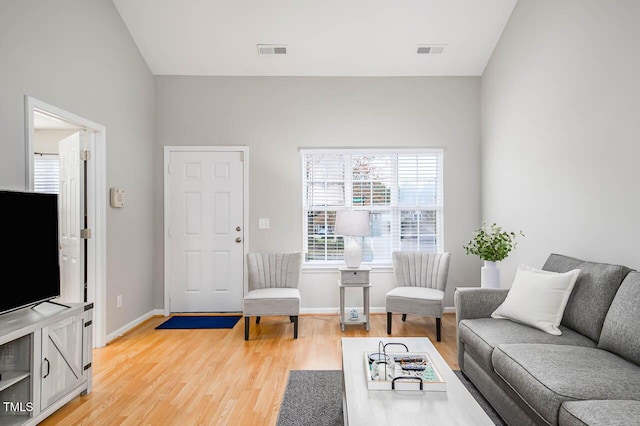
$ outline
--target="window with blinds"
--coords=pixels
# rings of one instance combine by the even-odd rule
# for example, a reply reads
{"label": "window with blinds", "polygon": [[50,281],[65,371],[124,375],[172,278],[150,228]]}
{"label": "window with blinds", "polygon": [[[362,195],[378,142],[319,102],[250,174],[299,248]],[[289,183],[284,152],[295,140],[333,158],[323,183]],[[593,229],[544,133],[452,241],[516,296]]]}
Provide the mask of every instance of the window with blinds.
{"label": "window with blinds", "polygon": [[38,192],[59,194],[59,159],[58,155],[50,154],[36,154],[34,157],[34,191]]}
{"label": "window with blinds", "polygon": [[362,238],[363,261],[374,263],[389,263],[394,250],[409,250],[427,252],[442,252],[443,234],[443,190],[442,177],[443,153],[441,149],[418,150],[377,150],[302,150],[302,165],[304,244],[307,262],[319,263],[343,260],[343,238],[334,234],[336,210],[366,210],[370,212],[371,236]]}

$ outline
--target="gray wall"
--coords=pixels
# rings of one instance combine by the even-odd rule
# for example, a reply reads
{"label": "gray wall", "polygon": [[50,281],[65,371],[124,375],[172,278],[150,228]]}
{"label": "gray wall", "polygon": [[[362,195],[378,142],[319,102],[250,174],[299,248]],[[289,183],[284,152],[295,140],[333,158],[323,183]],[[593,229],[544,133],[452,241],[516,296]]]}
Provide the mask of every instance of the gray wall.
{"label": "gray wall", "polygon": [[[107,335],[153,309],[152,280],[155,236],[149,218],[154,216],[152,175],[153,165],[155,99],[153,77],[138,51],[112,2],[108,0],[66,0],[46,1],[24,0],[17,1],[1,0],[0,8],[0,188],[25,189],[25,143],[24,96],[28,95],[105,126],[107,130],[107,185],[127,188],[127,205],[124,209],[107,211]],[[116,294],[123,294],[123,308],[115,308]]]}
{"label": "gray wall", "polygon": [[[157,134],[155,189],[155,211],[162,212],[163,145],[247,145],[250,151],[250,251],[290,251],[302,249],[302,225],[301,178],[299,148],[338,147],[443,147],[445,151],[445,250],[453,252],[446,306],[453,306],[452,295],[454,286],[479,285],[479,261],[465,255],[462,247],[480,220],[479,119],[479,77],[429,78],[314,78],[276,77],[190,77],[160,76],[156,78]],[[303,309],[338,308],[337,271],[327,272],[305,272],[300,283]],[[391,286],[391,271],[373,274],[372,307],[384,307],[383,295]],[[154,251],[158,267],[156,271],[155,307],[163,307],[162,247],[159,243]],[[258,230],[259,217],[271,218],[270,230]],[[163,235],[162,217],[156,215],[155,232],[158,239]],[[346,304],[357,305],[360,295],[354,293]]]}
{"label": "gray wall", "polygon": [[519,0],[482,78],[482,217],[489,221],[496,221],[513,230],[523,229],[526,235],[515,252],[502,265],[503,286],[510,286],[518,262],[540,267],[551,251],[590,260],[624,264],[634,268],[640,268],[637,246],[640,233],[638,186],[640,179],[640,115],[640,24],[640,2],[633,0],[622,1],[580,0]]}

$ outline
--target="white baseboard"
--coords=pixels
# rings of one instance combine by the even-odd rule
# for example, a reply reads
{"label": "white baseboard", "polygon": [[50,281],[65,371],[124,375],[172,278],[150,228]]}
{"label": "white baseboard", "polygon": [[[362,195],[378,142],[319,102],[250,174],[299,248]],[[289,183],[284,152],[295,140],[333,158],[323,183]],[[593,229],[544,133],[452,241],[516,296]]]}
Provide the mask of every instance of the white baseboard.
{"label": "white baseboard", "polygon": [[[331,307],[329,308],[301,308],[300,313],[313,315],[314,314],[339,314],[339,307]],[[385,307],[370,307],[370,314],[381,314],[386,313]],[[445,307],[444,310],[445,313],[455,313],[455,307]],[[345,312],[349,312],[353,308],[360,310],[362,310],[361,306],[358,307],[345,307]]]}
{"label": "white baseboard", "polygon": [[151,311],[130,322],[107,336],[106,341],[107,344],[119,337],[123,335],[127,332],[148,319],[155,316],[164,316],[164,309],[155,309]]}

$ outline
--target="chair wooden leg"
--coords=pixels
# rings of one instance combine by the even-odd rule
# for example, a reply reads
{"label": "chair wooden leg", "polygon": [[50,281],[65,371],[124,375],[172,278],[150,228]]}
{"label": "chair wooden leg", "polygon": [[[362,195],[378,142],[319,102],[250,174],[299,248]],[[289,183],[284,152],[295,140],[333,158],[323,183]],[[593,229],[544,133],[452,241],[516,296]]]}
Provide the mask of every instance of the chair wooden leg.
{"label": "chair wooden leg", "polygon": [[392,324],[392,314],[391,312],[387,312],[387,334],[391,334]]}
{"label": "chair wooden leg", "polygon": [[441,318],[437,317],[436,319],[436,323],[437,341],[440,342],[441,340]]}
{"label": "chair wooden leg", "polygon": [[403,322],[406,321],[407,314],[402,314],[402,320]]}
{"label": "chair wooden leg", "polygon": [[298,337],[298,315],[290,317],[293,319],[294,331],[294,339],[297,339]]}
{"label": "chair wooden leg", "polygon": [[257,316],[255,322],[257,323],[255,324],[260,324],[260,321],[261,317],[259,316]]}
{"label": "chair wooden leg", "polygon": [[249,316],[245,316],[245,326],[244,330],[245,336],[244,335],[245,340],[249,340],[250,322],[250,318]]}

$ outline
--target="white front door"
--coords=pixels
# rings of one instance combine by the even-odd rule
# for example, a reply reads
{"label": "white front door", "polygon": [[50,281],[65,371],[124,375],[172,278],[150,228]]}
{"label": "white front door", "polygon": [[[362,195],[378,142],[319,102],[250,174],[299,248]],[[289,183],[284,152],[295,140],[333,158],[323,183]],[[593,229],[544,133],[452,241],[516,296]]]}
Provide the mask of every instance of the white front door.
{"label": "white front door", "polygon": [[168,250],[168,279],[170,312],[237,312],[242,310],[244,279],[244,166],[242,151],[172,151],[169,155],[169,163],[167,180],[169,209]]}
{"label": "white front door", "polygon": [[81,152],[84,148],[85,131],[81,131],[67,137],[59,142],[59,176],[60,182],[58,202],[59,206],[59,225],[61,253],[60,257],[61,285],[61,301],[70,302],[85,302],[84,279],[84,241],[81,237],[80,233],[84,225],[84,162],[81,158]]}

